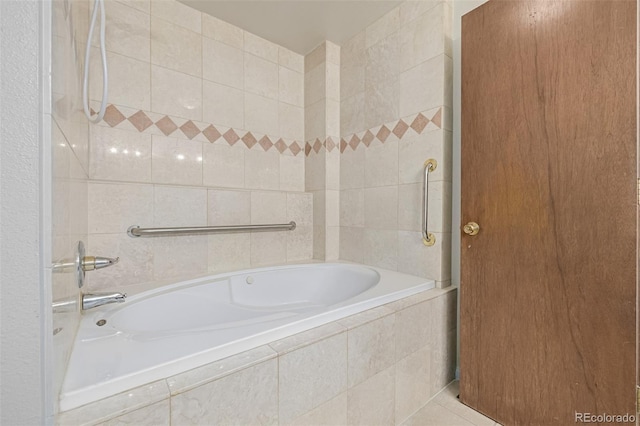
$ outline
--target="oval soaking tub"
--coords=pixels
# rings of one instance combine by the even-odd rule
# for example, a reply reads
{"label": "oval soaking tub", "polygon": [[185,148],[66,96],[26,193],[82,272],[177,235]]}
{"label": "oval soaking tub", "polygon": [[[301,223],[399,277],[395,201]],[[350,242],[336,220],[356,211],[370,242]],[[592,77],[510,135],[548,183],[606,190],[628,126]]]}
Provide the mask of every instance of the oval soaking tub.
{"label": "oval soaking tub", "polygon": [[153,381],[165,378],[330,322],[433,288],[433,281],[391,271],[354,264],[330,263],[311,264],[261,268],[211,276],[177,283],[131,297],[123,304],[105,306],[85,313],[80,324],[61,393],[60,408],[65,411]]}

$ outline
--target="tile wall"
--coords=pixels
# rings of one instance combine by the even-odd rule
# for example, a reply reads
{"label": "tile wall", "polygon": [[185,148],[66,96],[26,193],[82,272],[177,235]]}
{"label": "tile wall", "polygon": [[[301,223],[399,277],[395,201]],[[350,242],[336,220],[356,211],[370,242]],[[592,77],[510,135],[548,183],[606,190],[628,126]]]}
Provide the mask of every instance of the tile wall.
{"label": "tile wall", "polygon": [[[452,100],[451,5],[442,1],[406,1],[342,45],[340,67],[340,211],[340,258],[435,279],[440,287],[450,284],[451,219],[451,104]],[[421,229],[423,165],[428,158],[437,159],[438,169],[430,175],[429,192],[429,229],[436,237],[436,245],[428,248],[422,244]]]}
{"label": "tile wall", "polygon": [[[52,49],[51,53],[52,127],[52,254],[53,263],[73,262],[78,240],[87,241],[87,194],[89,165],[88,124],[83,114],[80,90],[80,79],[83,63],[83,54],[88,28],[88,2],[54,0],[52,4]],[[53,390],[56,396],[61,387],[80,317],[78,302],[79,291],[74,271],[55,269],[52,275],[52,302],[66,304],[66,309],[53,313],[53,361]]]}
{"label": "tile wall", "polygon": [[340,122],[340,47],[327,40],[305,57],[305,141],[306,171],[305,182],[306,190],[313,194],[314,212],[314,245],[313,250],[314,258],[324,260],[334,260],[339,258],[339,219],[340,159],[339,144]]}
{"label": "tile wall", "polygon": [[238,424],[301,425],[400,425],[422,407],[454,378],[455,358],[456,290],[452,287],[423,292],[272,343],[132,390],[64,413],[58,419],[58,425],[91,425],[102,424],[165,425],[201,424],[214,425]]}
{"label": "tile wall", "polygon": [[[106,2],[109,75],[109,107],[104,121],[90,128],[89,183],[89,246],[94,254],[121,257],[120,264],[89,277],[90,289],[121,288],[145,282],[156,282],[227,270],[310,259],[313,254],[312,194],[305,193],[304,116],[304,57],[234,26],[172,0],[152,1],[112,1]],[[129,238],[126,233],[128,226],[154,227],[286,223],[292,220],[297,222],[296,231],[187,237]],[[94,40],[91,90],[94,108],[101,93],[101,71],[97,45]]]}

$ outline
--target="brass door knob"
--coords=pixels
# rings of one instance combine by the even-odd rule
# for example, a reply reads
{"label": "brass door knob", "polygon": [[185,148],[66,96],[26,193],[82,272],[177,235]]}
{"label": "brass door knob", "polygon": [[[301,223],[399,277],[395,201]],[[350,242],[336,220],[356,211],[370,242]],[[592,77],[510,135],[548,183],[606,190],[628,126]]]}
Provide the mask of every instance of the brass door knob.
{"label": "brass door knob", "polygon": [[478,224],[474,222],[470,222],[463,226],[463,232],[468,235],[473,236],[478,234],[480,228]]}

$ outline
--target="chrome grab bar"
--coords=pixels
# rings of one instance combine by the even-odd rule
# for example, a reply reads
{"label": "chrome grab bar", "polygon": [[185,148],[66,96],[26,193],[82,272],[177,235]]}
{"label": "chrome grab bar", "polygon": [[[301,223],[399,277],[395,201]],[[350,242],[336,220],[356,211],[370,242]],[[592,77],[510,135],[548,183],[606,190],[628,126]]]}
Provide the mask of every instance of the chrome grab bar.
{"label": "chrome grab bar", "polygon": [[431,233],[428,232],[428,192],[429,174],[434,171],[437,167],[437,161],[434,159],[428,159],[424,164],[423,194],[423,204],[422,237],[424,245],[429,246],[433,246],[436,241],[435,236]]}
{"label": "chrome grab bar", "polygon": [[296,223],[292,221],[286,224],[243,225],[221,226],[187,227],[153,228],[144,228],[134,225],[128,228],[127,233],[131,238],[140,237],[172,236],[175,235],[192,235],[218,233],[229,233],[240,232],[257,231],[262,232],[269,231],[288,230],[293,231],[296,227]]}

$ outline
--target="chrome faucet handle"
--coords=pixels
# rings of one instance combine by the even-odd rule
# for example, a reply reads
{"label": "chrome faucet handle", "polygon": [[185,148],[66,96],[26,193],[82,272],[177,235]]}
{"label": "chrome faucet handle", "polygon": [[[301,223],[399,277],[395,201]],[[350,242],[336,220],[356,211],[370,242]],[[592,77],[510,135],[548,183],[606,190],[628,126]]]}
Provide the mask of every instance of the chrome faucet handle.
{"label": "chrome faucet handle", "polygon": [[82,309],[86,310],[90,309],[107,304],[117,303],[121,303],[125,302],[126,298],[126,294],[120,293],[96,293],[94,294],[84,294],[82,297]]}
{"label": "chrome faucet handle", "polygon": [[119,257],[115,258],[102,257],[98,256],[84,256],[82,259],[82,267],[83,271],[91,271],[111,266],[119,262]]}

